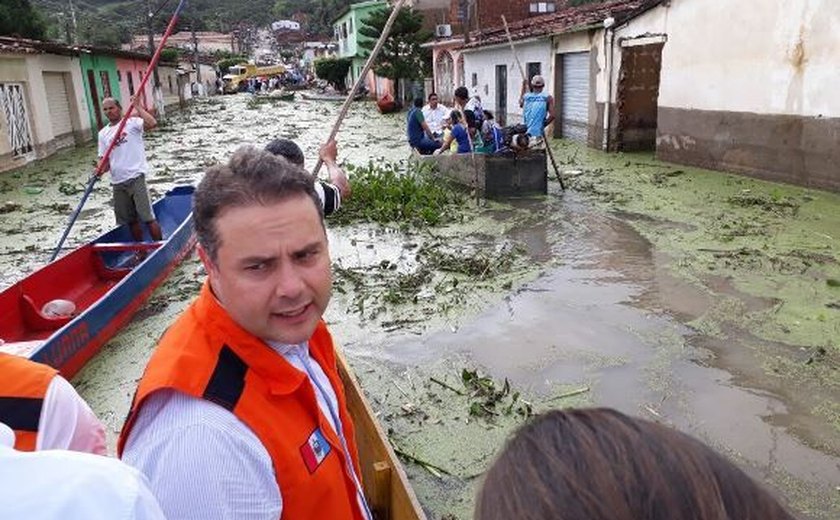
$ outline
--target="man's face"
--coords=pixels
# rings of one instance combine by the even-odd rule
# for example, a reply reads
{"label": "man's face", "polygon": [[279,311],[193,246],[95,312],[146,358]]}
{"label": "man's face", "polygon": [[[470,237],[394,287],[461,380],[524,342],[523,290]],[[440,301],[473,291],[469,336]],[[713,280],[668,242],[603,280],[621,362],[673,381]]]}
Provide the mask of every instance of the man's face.
{"label": "man's face", "polygon": [[115,123],[119,121],[122,115],[121,109],[114,100],[110,99],[105,99],[102,104],[102,108],[105,115],[111,123]]}
{"label": "man's face", "polygon": [[431,109],[436,109],[436,108],[438,104],[438,100],[437,96],[431,96],[429,99],[429,105]]}
{"label": "man's face", "polygon": [[318,210],[310,197],[300,194],[277,203],[228,208],[217,217],[215,224],[220,240],[216,261],[211,261],[205,251],[198,249],[207,271],[214,294],[233,319],[242,327],[259,338],[287,344],[298,344],[310,338],[330,299],[331,285],[330,260],[326,236]]}

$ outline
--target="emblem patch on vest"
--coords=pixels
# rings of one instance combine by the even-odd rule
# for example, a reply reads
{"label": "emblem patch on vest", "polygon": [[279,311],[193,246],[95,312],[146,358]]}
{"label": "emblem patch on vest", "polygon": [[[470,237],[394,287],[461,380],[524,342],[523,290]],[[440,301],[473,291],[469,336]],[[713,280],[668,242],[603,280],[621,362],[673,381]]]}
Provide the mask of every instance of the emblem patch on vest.
{"label": "emblem patch on vest", "polygon": [[331,447],[323,435],[319,428],[316,428],[306,441],[300,448],[300,452],[304,462],[310,474],[314,473],[322,462],[331,451]]}

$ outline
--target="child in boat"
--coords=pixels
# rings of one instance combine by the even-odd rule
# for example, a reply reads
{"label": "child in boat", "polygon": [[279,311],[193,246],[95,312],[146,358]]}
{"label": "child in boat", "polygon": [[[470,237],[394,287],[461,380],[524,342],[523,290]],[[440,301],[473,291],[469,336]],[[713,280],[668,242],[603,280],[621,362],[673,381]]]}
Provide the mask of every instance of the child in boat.
{"label": "child in boat", "polygon": [[468,135],[468,128],[461,120],[460,113],[456,110],[452,110],[450,114],[450,120],[453,127],[449,133],[445,133],[444,141],[440,148],[434,151],[434,155],[439,155],[445,151],[450,150],[450,146],[456,143],[456,153],[470,153],[471,149]]}

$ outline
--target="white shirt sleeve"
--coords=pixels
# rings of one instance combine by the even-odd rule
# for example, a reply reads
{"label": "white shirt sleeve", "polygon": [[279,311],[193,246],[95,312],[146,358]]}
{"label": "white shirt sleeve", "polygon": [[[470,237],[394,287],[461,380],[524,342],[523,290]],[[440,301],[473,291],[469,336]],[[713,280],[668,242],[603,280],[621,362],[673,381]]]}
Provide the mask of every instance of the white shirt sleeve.
{"label": "white shirt sleeve", "polygon": [[282,514],[282,499],[276,481],[270,456],[251,430],[232,414],[215,404],[172,391],[159,391],[148,399],[141,410],[125,448],[123,460],[144,473],[157,500],[169,520],[200,518],[206,520],[219,520],[235,518],[239,520],[276,520]]}
{"label": "white shirt sleeve", "polygon": [[98,157],[101,158],[104,154],[106,150],[108,144],[105,139],[102,133],[98,133]]}
{"label": "white shirt sleeve", "polygon": [[142,118],[136,116],[132,116],[127,123],[128,126],[129,124],[131,129],[143,136],[144,130],[144,122]]}
{"label": "white shirt sleeve", "polygon": [[61,449],[107,455],[104,427],[87,404],[63,377],[56,375],[50,383],[45,396],[40,417],[39,429],[36,440],[36,450]]}

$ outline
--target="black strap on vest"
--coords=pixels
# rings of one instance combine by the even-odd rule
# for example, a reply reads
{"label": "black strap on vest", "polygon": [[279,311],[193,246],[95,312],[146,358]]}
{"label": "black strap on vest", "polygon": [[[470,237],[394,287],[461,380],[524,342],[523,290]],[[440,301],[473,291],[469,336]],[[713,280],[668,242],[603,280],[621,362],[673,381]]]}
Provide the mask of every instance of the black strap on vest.
{"label": "black strap on vest", "polygon": [[14,430],[23,431],[37,432],[39,424],[43,400],[42,398],[8,397],[0,397],[0,421]]}
{"label": "black strap on vest", "polygon": [[248,367],[246,363],[228,346],[224,345],[221,350],[213,373],[202,396],[206,400],[213,402],[231,411],[235,408],[245,387],[245,377]]}

